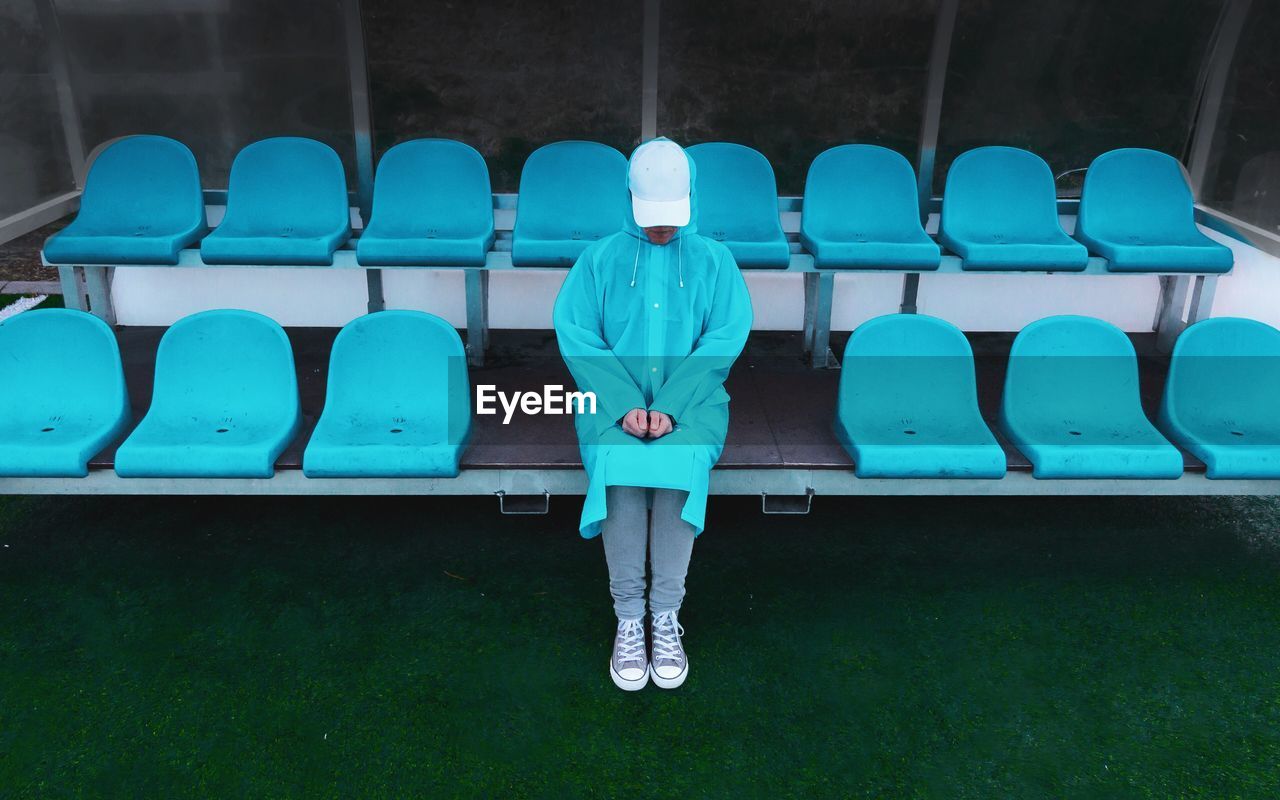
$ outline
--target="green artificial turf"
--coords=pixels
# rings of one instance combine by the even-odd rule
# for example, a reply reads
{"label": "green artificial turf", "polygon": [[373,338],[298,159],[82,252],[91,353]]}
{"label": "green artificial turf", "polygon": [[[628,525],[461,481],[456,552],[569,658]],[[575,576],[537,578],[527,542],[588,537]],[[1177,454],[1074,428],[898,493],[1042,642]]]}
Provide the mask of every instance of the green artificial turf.
{"label": "green artificial turf", "polygon": [[501,518],[492,499],[190,498],[0,499],[0,795],[7,797],[781,797],[1277,797],[1280,791],[1280,506],[1265,499],[819,499],[811,517],[763,517],[756,501],[716,499],[695,552],[684,613],[692,676],[680,691],[619,692],[605,673],[613,626],[600,543],[577,538],[575,500],[557,497],[551,517]]}
{"label": "green artificial turf", "polygon": [[[64,307],[63,298],[61,295],[50,295],[37,306],[37,308],[60,308]],[[33,296],[31,295],[5,294],[0,294],[0,309],[3,309],[25,296]]]}

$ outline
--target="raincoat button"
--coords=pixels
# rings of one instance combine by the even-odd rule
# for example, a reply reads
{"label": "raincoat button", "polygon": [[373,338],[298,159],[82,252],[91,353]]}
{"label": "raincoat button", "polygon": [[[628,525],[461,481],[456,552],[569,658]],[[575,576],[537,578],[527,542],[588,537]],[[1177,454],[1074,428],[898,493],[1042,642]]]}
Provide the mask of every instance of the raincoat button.
{"label": "raincoat button", "polygon": [[658,303],[654,303],[653,306],[654,309],[659,309],[659,305]]}

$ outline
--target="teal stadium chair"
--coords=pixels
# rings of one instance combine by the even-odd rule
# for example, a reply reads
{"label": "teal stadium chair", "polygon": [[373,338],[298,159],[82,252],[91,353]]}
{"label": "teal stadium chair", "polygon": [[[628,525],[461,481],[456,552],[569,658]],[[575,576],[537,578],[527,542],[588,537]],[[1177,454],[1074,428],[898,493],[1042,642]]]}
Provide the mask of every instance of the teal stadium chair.
{"label": "teal stadium chair", "polygon": [[119,437],[130,421],[129,403],[116,338],[106,323],[87,313],[64,309],[30,310],[0,322],[0,452],[0,477],[85,477],[89,460]]}
{"label": "teal stadium chair", "polygon": [[357,261],[366,266],[484,266],[495,237],[491,185],[487,166],[477,150],[461,142],[444,139],[420,139],[396,145],[387,152],[378,163],[370,222],[356,242]]}
{"label": "teal stadium chair", "polygon": [[102,150],[90,167],[76,220],[45,242],[44,256],[51,263],[72,265],[177,264],[179,251],[196,243],[207,231],[205,210],[197,162],[188,147],[176,141],[162,136],[141,135],[122,138]]}
{"label": "teal stadium chair", "polygon": [[124,478],[162,477],[267,478],[273,475],[275,460],[299,431],[301,417],[292,349],[283,329],[266,316],[242,310],[216,310],[198,313],[179,320],[162,336],[156,359],[154,389],[150,408],[137,428],[116,451],[115,471]]}
{"label": "teal stadium chair", "polygon": [[338,155],[328,146],[315,140],[293,137],[278,137],[252,143],[238,153],[231,168],[225,217],[212,233],[203,240],[200,252],[205,263],[237,265],[299,265],[322,266],[332,264],[334,252],[350,238],[350,215],[345,173]]}
{"label": "teal stadium chair", "polygon": [[1129,148],[1105,153],[1094,160],[1086,173],[1075,236],[1094,253],[1108,260],[1108,270],[1123,272],[1178,272],[1204,274],[1226,273],[1233,267],[1232,249],[1210,239],[1197,228],[1194,219],[1194,202],[1180,163],[1170,156],[1149,149]]}
{"label": "teal stadium chair", "polygon": [[850,144],[832,148],[820,154],[810,166],[806,180],[800,238],[804,248],[814,256],[815,267],[822,269],[936,270],[940,262],[940,248],[926,233],[920,219],[915,173],[906,159],[895,151],[874,145]]}
{"label": "teal stadium chair", "polygon": [[471,431],[470,387],[463,345],[455,329],[437,316],[415,311],[381,311],[357,319],[343,328],[332,348],[325,408],[304,454],[303,467],[306,477],[455,477]]}
{"label": "teal stadium chair", "polygon": [[973,353],[963,333],[950,323],[924,315],[896,314],[875,318],[859,326],[851,335],[844,351],[835,422],[836,436],[853,458],[858,478],[1000,478],[1005,474],[1006,456],[979,413]]}
{"label": "teal stadium chair", "polygon": [[1066,234],[1059,221],[1054,178],[1047,164],[1035,154],[1020,149],[995,146],[971,150],[954,159],[947,176],[940,225],[940,239],[945,246],[962,258],[964,270],[1019,271],[1084,271],[1088,262],[1088,250]]}
{"label": "teal stadium chair", "polygon": [[1012,443],[1031,461],[1035,478],[1177,478],[1183,473],[1183,455],[1158,432],[1145,415],[1140,402],[1136,354],[1128,337],[1119,329],[1105,321],[1079,316],[1054,316],[1030,324],[1018,334],[1011,349],[1001,410],[1001,426]]}
{"label": "teal stadium chair", "polygon": [[790,261],[789,245],[780,223],[776,179],[772,166],[761,152],[739,144],[714,142],[690,146],[686,151],[694,162],[698,233],[721,242],[727,246],[740,268],[786,268]]}
{"label": "teal stadium chair", "polygon": [[1175,344],[1158,421],[1160,428],[1172,439],[1205,463],[1209,479],[1248,478],[1271,479],[1280,477],[1280,331],[1258,321],[1233,318],[1215,318],[1199,322],[1185,329]]}
{"label": "teal stadium chair", "polygon": [[561,141],[543,146],[531,154],[522,168],[512,246],[512,263],[516,266],[571,266],[590,244],[622,230],[630,214],[627,184],[627,159],[616,149],[600,143],[583,141]]}

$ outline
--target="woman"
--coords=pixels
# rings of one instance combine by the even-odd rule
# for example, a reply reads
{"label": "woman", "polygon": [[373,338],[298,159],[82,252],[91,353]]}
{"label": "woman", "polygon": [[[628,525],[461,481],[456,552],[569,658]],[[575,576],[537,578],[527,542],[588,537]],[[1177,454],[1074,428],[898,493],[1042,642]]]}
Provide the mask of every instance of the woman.
{"label": "woman", "polygon": [[[696,233],[695,166],[680,146],[661,137],[639,146],[630,158],[628,176],[632,212],[623,230],[591,245],[573,266],[557,298],[554,320],[560,350],[580,390],[595,393],[598,413],[577,415],[575,422],[589,485],[579,530],[586,538],[602,533],[618,625],[609,667],[612,680],[623,690],[637,691],[651,679],[662,688],[678,688],[689,675],[678,618],[694,538],[703,528],[709,471],[720,456],[728,423],[728,396],[722,384],[745,343],[753,319],[746,285],[728,248]],[[644,626],[646,549],[653,577],[647,602],[651,616],[652,653],[647,652]]]}

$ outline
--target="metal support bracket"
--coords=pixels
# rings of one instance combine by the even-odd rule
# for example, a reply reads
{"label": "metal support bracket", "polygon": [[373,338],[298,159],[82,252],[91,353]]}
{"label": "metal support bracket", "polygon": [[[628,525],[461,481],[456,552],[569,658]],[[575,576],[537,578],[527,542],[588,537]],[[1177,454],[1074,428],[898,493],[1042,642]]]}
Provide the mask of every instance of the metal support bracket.
{"label": "metal support bracket", "polygon": [[115,267],[101,266],[87,266],[83,268],[89,301],[89,311],[113,327],[116,323],[116,317],[111,298],[111,285]]}
{"label": "metal support bracket", "polygon": [[489,322],[488,318],[489,298],[489,271],[484,269],[466,269],[464,274],[466,301],[466,314],[467,336],[466,347],[469,366],[478,367],[483,366],[485,353],[489,343]]}
{"label": "metal support bracket", "polygon": [[61,266],[57,268],[63,296],[64,307],[80,311],[88,311],[88,306],[83,285],[83,267]]}
{"label": "metal support bracket", "polygon": [[810,356],[811,366],[816,369],[829,368],[836,365],[836,360],[830,348],[830,339],[835,275],[831,272],[805,272],[804,277],[804,349]]}
{"label": "metal support bracket", "polygon": [[366,269],[367,290],[368,296],[367,307],[369,314],[385,310],[385,300],[383,288],[382,271],[378,269]]}
{"label": "metal support bracket", "polygon": [[920,273],[906,273],[903,277],[903,281],[902,298],[900,306],[900,313],[905,314],[916,314],[918,310],[917,302],[920,279]]}
{"label": "metal support bracket", "polygon": [[813,488],[807,487],[804,495],[771,495],[766,491],[761,491],[761,512],[766,515],[808,515],[812,509],[812,503],[815,492]]}
{"label": "metal support bracket", "polygon": [[549,514],[550,492],[544,490],[541,495],[508,495],[506,491],[500,490],[494,493],[499,500],[499,512],[504,515],[544,515]]}

